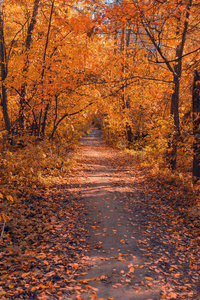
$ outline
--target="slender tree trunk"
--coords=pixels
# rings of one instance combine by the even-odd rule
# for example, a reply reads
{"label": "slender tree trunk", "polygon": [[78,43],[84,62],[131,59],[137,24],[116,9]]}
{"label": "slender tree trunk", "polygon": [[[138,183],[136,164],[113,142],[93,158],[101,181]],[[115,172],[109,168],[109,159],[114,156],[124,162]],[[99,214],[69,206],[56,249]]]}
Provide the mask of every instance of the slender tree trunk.
{"label": "slender tree trunk", "polygon": [[37,136],[35,135],[37,135],[38,125],[36,116],[33,110],[32,111],[33,117],[33,121],[31,127],[31,135]]}
{"label": "slender tree trunk", "polygon": [[[131,28],[128,28],[126,36],[126,47],[129,47],[130,43],[131,32]],[[130,24],[129,25],[130,27]]]}
{"label": "slender tree trunk", "polygon": [[193,150],[194,154],[193,155],[193,182],[196,183],[200,178],[200,72],[195,71],[193,89],[193,136],[194,134]]}
{"label": "slender tree trunk", "polygon": [[174,170],[176,169],[177,157],[177,150],[178,142],[180,135],[180,130],[179,111],[179,101],[180,85],[180,81],[179,76],[174,75],[174,91],[172,95],[171,102],[171,114],[173,118],[174,122],[174,132],[171,138],[171,142],[169,154],[170,154],[169,164],[171,169]]}
{"label": "slender tree trunk", "polygon": [[122,97],[123,109],[126,109],[126,91],[125,84],[124,80],[126,76],[125,69],[125,58],[126,52],[125,54],[126,50],[125,37],[125,25],[123,24],[121,31],[121,40],[120,51],[123,57],[122,64],[122,78],[123,84],[122,93]]}
{"label": "slender tree trunk", "polygon": [[41,136],[44,137],[45,133],[46,124],[48,112],[50,104],[51,103],[48,103],[45,108],[45,110],[43,120],[41,132]]}
{"label": "slender tree trunk", "polygon": [[38,123],[37,134],[38,138],[40,135],[41,130],[42,118],[43,110],[41,109],[40,111]]}
{"label": "slender tree trunk", "polygon": [[29,53],[32,43],[32,37],[33,31],[36,25],[37,21],[37,17],[39,8],[40,0],[35,0],[34,2],[34,6],[32,16],[30,23],[28,27],[26,39],[25,44],[25,53],[26,57],[22,73],[25,79],[25,80],[21,87],[20,96],[20,100],[19,119],[19,123],[20,129],[24,130],[25,126],[25,108],[27,104],[27,82],[26,80],[27,74],[29,67],[30,62],[29,61]]}
{"label": "slender tree trunk", "polygon": [[119,31],[115,30],[114,37],[114,55],[118,54],[117,53],[117,44],[118,36],[118,32]]}
{"label": "slender tree trunk", "polygon": [[[48,27],[46,38],[45,49],[44,48],[43,59],[43,63],[42,61],[43,66],[41,74],[41,78],[42,90],[43,91],[43,81],[46,68],[45,64],[46,60],[47,50],[49,42],[49,38],[50,34],[52,20],[54,8],[55,0],[52,0],[50,15]],[[40,134],[43,138],[44,137],[46,124],[48,112],[50,104],[51,103],[47,103],[45,107],[44,115],[43,118],[41,131],[39,131],[39,136]],[[43,97],[43,92],[42,93],[42,99]],[[42,113],[42,110],[41,111]]]}
{"label": "slender tree trunk", "polygon": [[[121,49],[120,49],[123,56],[122,68],[122,72],[123,86],[124,84],[122,91],[122,96],[123,110],[124,108],[126,115],[127,113],[128,105],[127,100],[125,83],[126,73],[126,66],[127,68],[126,61],[126,57],[127,53],[126,49],[129,47],[130,39],[130,33],[131,33],[130,29],[129,29],[126,34],[126,29],[125,25],[123,25],[121,35]],[[133,135],[131,127],[129,123],[130,122],[126,122],[126,136],[129,146],[133,141]]]}
{"label": "slender tree trunk", "polygon": [[6,55],[6,51],[4,37],[4,33],[3,26],[4,24],[3,19],[2,4],[0,1],[0,58],[1,76],[1,81],[2,93],[1,95],[3,115],[4,118],[5,128],[8,132],[9,133],[11,129],[10,121],[8,111],[8,110],[7,89],[4,83],[5,80],[7,76],[7,68]]}
{"label": "slender tree trunk", "polygon": [[[182,58],[185,44],[186,40],[186,36],[188,29],[188,22],[190,14],[190,10],[192,5],[192,0],[189,0],[185,17],[185,20],[182,33],[181,32],[181,40],[179,44],[177,45],[176,50],[176,56],[177,60],[174,67],[173,78],[174,76],[174,90],[171,99],[171,115],[173,116],[174,124],[174,133],[172,136],[171,150],[169,152],[170,156],[169,163],[171,169],[174,170],[176,169],[177,157],[177,153],[178,143],[180,136],[180,130],[179,109],[180,85],[180,82],[182,74]],[[180,13],[180,17],[178,17],[177,32],[177,36],[179,36],[180,34],[180,27],[181,11]]]}
{"label": "slender tree trunk", "polygon": [[56,125],[58,114],[58,95],[55,95],[55,116],[53,126],[53,130],[51,136],[51,138],[52,140],[56,129]]}

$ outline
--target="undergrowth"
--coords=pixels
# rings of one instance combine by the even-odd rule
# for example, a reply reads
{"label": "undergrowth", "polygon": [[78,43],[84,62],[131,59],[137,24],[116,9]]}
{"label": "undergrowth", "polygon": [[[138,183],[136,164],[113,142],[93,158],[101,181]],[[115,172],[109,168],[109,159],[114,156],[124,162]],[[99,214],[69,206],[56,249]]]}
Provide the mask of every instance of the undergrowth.
{"label": "undergrowth", "polygon": [[[194,186],[192,182],[192,174],[190,169],[188,169],[189,161],[185,165],[185,169],[181,163],[175,171],[170,170],[163,162],[161,155],[159,159],[156,160],[154,156],[149,155],[149,151],[145,151],[145,149],[139,150],[138,151],[131,149],[125,149],[125,153],[126,153],[134,157],[141,165],[143,167],[148,170],[149,178],[163,190],[168,191],[166,192],[180,203],[187,206],[196,206],[197,210],[200,205],[199,193],[200,191],[200,182]],[[178,159],[179,162],[183,161],[183,157],[179,156]]]}
{"label": "undergrowth", "polygon": [[24,196],[27,200],[39,196],[42,192],[47,191],[50,186],[51,185],[57,182],[64,176],[65,176],[74,163],[71,152],[76,146],[76,143],[67,142],[65,139],[50,141],[48,139],[40,140],[34,137],[26,136],[12,139],[12,143],[3,136],[0,136],[0,175],[1,179],[0,188],[0,221],[4,224],[9,218],[8,213],[8,208],[11,202],[17,203],[18,199]]}

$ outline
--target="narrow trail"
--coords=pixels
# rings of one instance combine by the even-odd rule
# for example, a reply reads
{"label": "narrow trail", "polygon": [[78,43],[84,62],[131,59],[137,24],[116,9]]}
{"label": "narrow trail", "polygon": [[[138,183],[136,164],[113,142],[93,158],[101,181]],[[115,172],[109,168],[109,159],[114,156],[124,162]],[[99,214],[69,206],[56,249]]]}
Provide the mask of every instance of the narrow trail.
{"label": "narrow trail", "polygon": [[[154,197],[153,192],[148,192],[142,174],[130,165],[130,158],[119,151],[111,149],[104,144],[100,137],[100,132],[94,128],[89,135],[82,140],[82,146],[76,154],[76,158],[78,165],[74,175],[75,182],[71,186],[71,190],[77,193],[84,204],[85,209],[82,213],[82,221],[87,233],[86,237],[88,244],[84,259],[88,266],[88,271],[77,279],[80,285],[76,296],[66,299],[83,299],[148,300],[171,299],[198,299],[198,278],[191,268],[192,263],[195,267],[196,257],[192,254],[186,253],[180,248],[183,243],[185,233],[187,234],[185,243],[193,239],[186,230],[183,232],[182,225],[177,223],[175,212],[168,206]],[[181,242],[179,237],[183,235]]]}

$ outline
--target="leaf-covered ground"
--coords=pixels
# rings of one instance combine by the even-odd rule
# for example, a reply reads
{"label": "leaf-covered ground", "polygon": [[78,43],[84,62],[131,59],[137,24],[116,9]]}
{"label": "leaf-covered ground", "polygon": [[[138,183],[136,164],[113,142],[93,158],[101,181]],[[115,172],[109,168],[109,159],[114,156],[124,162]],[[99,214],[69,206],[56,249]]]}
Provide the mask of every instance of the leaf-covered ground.
{"label": "leaf-covered ground", "polygon": [[30,201],[24,199],[10,207],[12,218],[6,225],[4,239],[1,243],[0,264],[0,298],[5,299],[113,299],[117,300],[178,299],[199,299],[199,216],[197,204],[197,193],[190,194],[170,184],[162,186],[151,179],[147,169],[141,168],[136,160],[122,151],[114,150],[106,146],[101,141],[98,130],[93,130],[89,136],[83,139],[83,145],[76,153],[77,166],[75,171],[58,185],[54,186],[48,193]]}
{"label": "leaf-covered ground", "polygon": [[44,196],[29,201],[26,199],[22,200],[10,207],[11,219],[7,224],[5,228],[4,238],[0,245],[0,299],[59,299],[62,294],[68,295],[76,284],[77,269],[80,272],[84,264],[82,257],[83,250],[86,246],[85,239],[81,236],[85,234],[79,217],[80,205],[77,209],[77,198],[66,190],[65,185],[57,186]]}

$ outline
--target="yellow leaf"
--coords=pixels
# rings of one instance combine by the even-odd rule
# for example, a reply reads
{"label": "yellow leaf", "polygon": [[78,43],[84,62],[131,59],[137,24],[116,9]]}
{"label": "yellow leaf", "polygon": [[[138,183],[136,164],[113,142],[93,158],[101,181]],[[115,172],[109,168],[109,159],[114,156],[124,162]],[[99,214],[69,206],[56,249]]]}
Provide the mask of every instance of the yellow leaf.
{"label": "yellow leaf", "polygon": [[74,263],[73,267],[75,270],[78,269],[79,265],[76,263]]}
{"label": "yellow leaf", "polygon": [[142,289],[141,288],[133,287],[133,289],[137,292],[138,292]]}
{"label": "yellow leaf", "polygon": [[20,276],[22,277],[26,277],[30,272],[26,273],[24,273]]}
{"label": "yellow leaf", "polygon": [[31,288],[32,293],[33,292],[39,289],[39,287],[37,286],[35,286]]}
{"label": "yellow leaf", "polygon": [[124,261],[124,260],[120,255],[118,258],[119,261]]}
{"label": "yellow leaf", "polygon": [[149,277],[145,277],[145,279],[149,280],[153,280],[153,278]]}
{"label": "yellow leaf", "polygon": [[86,286],[86,287],[92,290],[96,291],[100,290],[99,289],[89,285]]}
{"label": "yellow leaf", "polygon": [[140,265],[139,269],[140,268],[141,270],[144,266],[145,265]]}
{"label": "yellow leaf", "polygon": [[45,253],[41,253],[36,256],[37,259],[41,259],[46,257],[46,254]]}
{"label": "yellow leaf", "polygon": [[38,288],[46,289],[50,287],[48,286],[46,286],[42,284],[37,285],[40,287]]}
{"label": "yellow leaf", "polygon": [[131,267],[129,271],[132,272],[134,272],[135,268],[134,270],[134,267]]}
{"label": "yellow leaf", "polygon": [[3,199],[4,197],[2,193],[0,191],[0,199]]}
{"label": "yellow leaf", "polygon": [[12,196],[11,195],[7,195],[6,198],[7,200],[13,202],[14,200]]}
{"label": "yellow leaf", "polygon": [[99,279],[102,280],[107,280],[109,278],[104,275],[101,275]]}
{"label": "yellow leaf", "polygon": [[12,289],[15,285],[15,283],[13,283],[9,285],[9,289]]}
{"label": "yellow leaf", "polygon": [[42,295],[37,297],[41,300],[47,300],[48,298],[48,296],[44,293],[46,292],[42,292],[41,294]]}
{"label": "yellow leaf", "polygon": [[3,289],[1,290],[0,291],[0,296],[2,296],[6,294],[6,293]]}
{"label": "yellow leaf", "polygon": [[128,268],[132,267],[134,265],[132,263],[128,265]]}
{"label": "yellow leaf", "polygon": [[177,294],[175,293],[170,293],[170,297],[172,297],[169,299],[176,299],[177,298]]}
{"label": "yellow leaf", "polygon": [[99,280],[99,278],[95,277],[94,278],[88,279],[81,279],[80,282],[87,283],[90,281]]}

